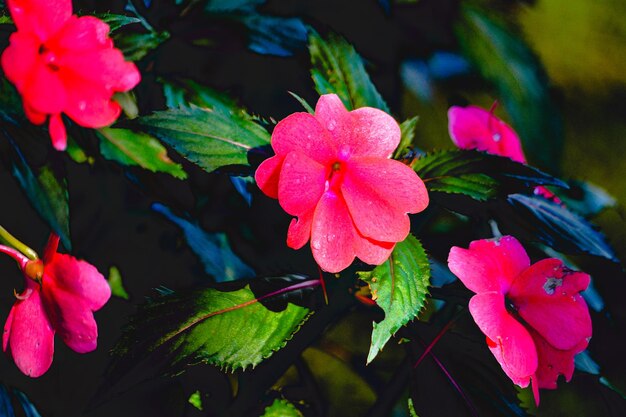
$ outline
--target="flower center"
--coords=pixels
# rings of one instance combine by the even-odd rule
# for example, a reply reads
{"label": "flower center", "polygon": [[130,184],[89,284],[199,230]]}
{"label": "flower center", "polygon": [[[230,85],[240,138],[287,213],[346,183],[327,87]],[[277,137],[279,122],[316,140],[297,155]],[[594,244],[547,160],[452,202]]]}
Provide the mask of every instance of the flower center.
{"label": "flower center", "polygon": [[32,260],[27,262],[24,270],[24,274],[29,278],[39,283],[41,283],[44,271],[44,265],[42,260],[38,259],[39,260]]}
{"label": "flower center", "polygon": [[335,162],[331,164],[331,168],[326,181],[325,191],[332,190],[337,190],[342,182],[343,175],[345,174],[345,170],[343,166],[343,163],[339,161],[335,161]]}
{"label": "flower center", "polygon": [[56,55],[43,44],[41,44],[38,50],[38,53],[46,66],[53,72],[57,72],[60,68],[57,63]]}

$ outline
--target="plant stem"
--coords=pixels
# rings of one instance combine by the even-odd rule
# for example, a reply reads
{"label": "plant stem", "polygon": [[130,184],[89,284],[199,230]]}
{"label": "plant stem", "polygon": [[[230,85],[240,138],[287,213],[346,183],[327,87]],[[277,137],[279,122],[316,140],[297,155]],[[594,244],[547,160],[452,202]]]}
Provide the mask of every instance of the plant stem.
{"label": "plant stem", "polygon": [[0,242],[3,242],[12,247],[16,249],[24,255],[31,260],[35,260],[39,259],[37,253],[32,249],[20,241],[8,232],[4,227],[0,226]]}
{"label": "plant stem", "polygon": [[19,251],[11,247],[0,245],[0,253],[4,253],[10,256],[15,260],[17,261],[21,269],[24,269],[26,265],[29,261],[30,260]]}

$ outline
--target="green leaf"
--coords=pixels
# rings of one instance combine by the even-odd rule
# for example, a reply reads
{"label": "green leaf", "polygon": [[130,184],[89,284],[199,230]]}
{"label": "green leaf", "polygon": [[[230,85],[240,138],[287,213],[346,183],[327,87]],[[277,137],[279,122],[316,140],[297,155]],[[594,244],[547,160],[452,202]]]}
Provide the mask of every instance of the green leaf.
{"label": "green leaf", "polygon": [[560,252],[568,254],[588,254],[605,258],[615,262],[619,262],[613,249],[607,242],[604,236],[590,223],[578,215],[573,213],[563,206],[538,196],[532,196],[520,194],[513,194],[508,197],[506,203],[495,208],[494,214],[503,233],[514,235],[526,240],[542,243]]}
{"label": "green leaf", "polygon": [[160,32],[156,32],[143,33],[119,33],[114,36],[115,40],[115,46],[121,50],[127,60],[134,61],[138,61],[170,38],[170,34],[166,31]]}
{"label": "green leaf", "polygon": [[87,162],[91,164],[93,162],[93,158],[90,158],[75,140],[70,136],[68,136],[67,141],[67,145],[66,152],[69,157],[75,162],[79,164]]}
{"label": "green leaf", "polygon": [[597,185],[588,182],[573,180],[568,182],[569,189],[558,192],[558,196],[568,208],[585,217],[590,217],[595,215],[608,208],[617,206],[617,200],[605,190]]}
{"label": "green leaf", "polygon": [[25,193],[29,201],[48,225],[60,238],[66,249],[71,250],[71,246],[69,226],[69,198],[65,179],[57,178],[50,166],[46,165],[39,169],[37,173],[32,170],[26,161],[20,150],[14,142],[10,140],[13,150],[11,171]]}
{"label": "green leaf", "polygon": [[121,274],[118,268],[112,265],[109,270],[109,276],[107,281],[111,289],[111,293],[113,296],[121,298],[128,301],[130,297],[123,285],[122,278]]}
{"label": "green leaf", "polygon": [[195,392],[191,394],[188,400],[189,403],[197,409],[201,411],[203,411],[203,407],[202,398],[201,394],[199,390],[196,390]]}
{"label": "green leaf", "polygon": [[125,372],[140,360],[159,353],[170,366],[170,371],[181,370],[185,365],[206,363],[233,370],[255,366],[283,347],[311,314],[309,309],[287,302],[285,307],[279,311],[270,310],[260,301],[302,292],[307,284],[299,279],[297,284],[258,298],[254,294],[249,285],[235,291],[221,291],[215,288],[205,288],[186,293],[175,293],[161,297],[141,307],[124,330],[122,338],[113,351],[122,358],[114,365],[114,370]]}
{"label": "green leaf", "polygon": [[255,148],[269,144],[270,136],[265,129],[253,121],[234,112],[225,112],[219,109],[206,109],[193,107],[186,109],[174,109],[157,112],[150,116],[139,118],[138,122],[150,132],[166,143],[183,156],[203,169],[210,172],[229,165],[248,165],[248,153]]}
{"label": "green leaf", "polygon": [[389,259],[369,272],[359,272],[359,278],[368,283],[372,293],[372,297],[380,308],[385,312],[385,317],[381,322],[373,324],[372,340],[368,356],[367,363],[372,361],[393,335],[403,326],[416,317],[424,305],[430,278],[430,266],[428,258],[420,242],[410,234],[403,242],[399,242],[395,247]]}
{"label": "green leaf", "polygon": [[453,150],[449,151],[439,151],[424,155],[413,162],[413,168],[425,183],[429,191],[453,194],[462,194],[480,201],[525,190],[529,190],[538,185],[552,185],[567,187],[565,183],[530,166],[513,161],[508,158],[471,150]]}
{"label": "green leaf", "polygon": [[12,25],[13,23],[11,16],[3,14],[0,17],[0,24],[8,24]]}
{"label": "green leaf", "polygon": [[408,400],[408,409],[410,417],[418,417],[413,404],[413,401],[410,397]]}
{"label": "green leaf", "polygon": [[199,258],[204,266],[205,272],[213,276],[216,282],[232,281],[245,278],[251,278],[255,276],[255,271],[241,260],[232,250],[228,241],[227,236],[223,233],[208,233],[204,230],[196,223],[175,215],[169,208],[156,202],[152,207],[153,210],[161,214],[173,223],[180,227],[190,248]]}
{"label": "green leaf", "polygon": [[97,17],[109,25],[110,29],[110,34],[116,31],[120,28],[129,24],[137,23],[141,23],[141,19],[135,17],[123,15],[108,13],[104,13],[100,14],[96,14],[96,18]]}
{"label": "green leaf", "polygon": [[365,69],[363,61],[351,44],[341,37],[335,34],[330,34],[326,40],[322,38],[313,30],[309,36],[309,46],[312,65],[311,74],[317,91],[320,95],[333,93],[338,95],[349,110],[367,106],[378,108],[390,114],[389,108],[375,87]]}
{"label": "green leaf", "polygon": [[550,97],[547,76],[538,59],[524,41],[508,27],[504,20],[500,21],[483,11],[471,6],[462,6],[459,20],[455,28],[456,33],[462,52],[486,80],[493,84],[524,144],[530,160],[545,168],[558,169],[563,142],[562,126],[560,115]]}
{"label": "green leaf", "polygon": [[270,406],[266,407],[262,417],[303,417],[303,414],[290,402],[284,399],[276,399]]}
{"label": "green leaf", "polygon": [[21,412],[16,414],[20,416],[24,415],[27,417],[41,417],[41,416],[34,405],[24,393],[17,389],[8,387],[3,384],[0,384],[0,416],[5,417],[16,417],[14,404],[21,406]]}
{"label": "green leaf", "polygon": [[419,119],[419,116],[415,116],[406,120],[400,124],[401,132],[401,139],[399,144],[394,154],[394,158],[397,159],[401,157],[405,154],[407,149],[411,147],[415,136],[415,128]]}
{"label": "green leaf", "polygon": [[127,166],[139,166],[152,172],[162,172],[167,173],[179,179],[185,179],[187,176],[181,165],[173,162],[167,155],[167,150],[157,139],[145,133],[136,132],[126,129],[103,128],[99,130],[100,146],[100,151],[105,158]]}

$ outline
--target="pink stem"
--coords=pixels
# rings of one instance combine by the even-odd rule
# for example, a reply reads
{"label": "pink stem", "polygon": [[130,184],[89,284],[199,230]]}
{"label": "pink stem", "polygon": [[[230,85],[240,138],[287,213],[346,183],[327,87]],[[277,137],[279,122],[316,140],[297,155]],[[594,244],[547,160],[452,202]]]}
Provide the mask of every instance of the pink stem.
{"label": "pink stem", "polygon": [[30,259],[17,250],[8,246],[0,245],[0,252],[8,255],[18,262],[19,265],[22,270],[25,268],[26,264],[29,260]]}

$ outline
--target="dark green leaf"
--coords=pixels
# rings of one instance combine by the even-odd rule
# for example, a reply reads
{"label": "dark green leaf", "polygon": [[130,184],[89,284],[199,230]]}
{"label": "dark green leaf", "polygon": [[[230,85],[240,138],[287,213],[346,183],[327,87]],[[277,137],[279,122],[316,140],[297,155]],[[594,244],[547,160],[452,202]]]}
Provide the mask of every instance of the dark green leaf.
{"label": "dark green leaf", "polygon": [[181,228],[189,246],[192,250],[199,258],[204,266],[205,272],[214,277],[216,282],[232,281],[237,279],[250,278],[255,277],[255,271],[241,260],[231,249],[227,238],[224,233],[208,233],[201,228],[198,224],[177,216],[167,207],[158,203],[154,203],[153,209]]}
{"label": "dark green leaf", "polygon": [[303,417],[302,413],[291,403],[289,401],[282,399],[276,399],[270,406],[266,407],[262,417]]}
{"label": "dark green leaf", "polygon": [[42,167],[36,174],[29,166],[17,145],[11,140],[11,144],[13,148],[12,163],[11,169],[14,176],[24,191],[27,197],[33,206],[55,233],[60,236],[62,242],[66,249],[71,250],[71,246],[69,226],[69,198],[65,179],[59,179],[48,165]]}
{"label": "dark green leaf", "polygon": [[21,406],[23,413],[18,413],[19,416],[24,415],[27,417],[41,417],[36,408],[27,396],[22,392],[14,388],[12,389],[8,388],[4,385],[0,383],[0,416],[5,417],[16,417],[14,406],[13,408],[14,399],[17,399],[17,403]]}
{"label": "dark green leaf", "polygon": [[287,92],[296,99],[303,107],[308,113],[313,114],[316,112],[314,110],[306,100],[298,95],[290,91]]}
{"label": "dark green leaf", "polygon": [[136,17],[109,13],[95,15],[109,25],[110,29],[110,34],[116,31],[120,28],[129,24],[140,23],[142,20]]}
{"label": "dark green leaf", "polygon": [[209,0],[205,8],[208,12],[226,12],[238,10],[242,10],[246,11],[254,9],[258,5],[262,4],[266,2],[266,0]]}
{"label": "dark green leaf", "polygon": [[0,77],[0,116],[6,120],[13,122],[17,119],[24,120],[25,116],[23,112],[22,102],[18,93],[14,86],[4,77]]}
{"label": "dark green leaf", "polygon": [[339,36],[334,34],[329,35],[327,40],[322,39],[319,34],[312,32],[309,36],[309,46],[312,65],[311,74],[317,91],[320,95],[333,93],[338,95],[349,110],[367,106],[377,108],[389,113],[389,108],[376,89],[365,69],[363,61],[351,44]]}
{"label": "dark green leaf", "polygon": [[560,252],[571,254],[588,254],[605,258],[619,263],[613,250],[606,241],[605,237],[583,218],[571,212],[563,206],[538,196],[531,196],[519,194],[514,194],[509,196],[505,205],[496,207],[494,214],[503,233],[515,235],[529,241],[540,242]]}
{"label": "dark green leaf", "polygon": [[228,115],[232,114],[244,119],[254,119],[244,109],[238,108],[234,100],[224,94],[190,80],[180,80],[160,80],[163,85],[166,102],[167,107],[171,109],[189,109],[195,106],[209,109],[222,114]]}
{"label": "dark green leaf", "polygon": [[580,181],[568,181],[569,189],[559,192],[558,196],[568,208],[585,217],[590,217],[595,215],[605,209],[616,205],[616,200],[602,188],[591,183]]}
{"label": "dark green leaf", "polygon": [[209,172],[230,165],[248,165],[248,153],[255,148],[269,144],[270,136],[265,129],[251,120],[234,113],[225,113],[219,110],[212,110],[195,107],[186,109],[174,109],[166,111],[157,112],[152,115],[138,119],[140,124],[189,160]]}
{"label": "dark green leaf", "polygon": [[99,130],[100,146],[100,150],[103,156],[107,159],[115,161],[123,165],[132,166],[139,166],[152,172],[162,172],[167,173],[177,178],[182,179],[186,179],[186,174],[181,165],[173,162],[167,155],[167,150],[157,139],[147,134],[136,132],[126,129],[103,128]]}
{"label": "dark green leaf", "polygon": [[378,266],[369,272],[360,272],[359,277],[369,284],[372,293],[372,297],[380,308],[384,309],[385,317],[381,322],[373,324],[372,340],[367,362],[371,362],[390,339],[400,328],[416,317],[424,305],[430,279],[430,265],[426,254],[420,242],[410,234],[403,242],[399,242],[395,247],[388,261]]}
{"label": "dark green leaf", "polygon": [[508,158],[469,150],[453,150],[451,151],[440,151],[424,155],[413,162],[413,167],[420,177],[426,184],[429,191],[465,195],[477,200],[482,201],[520,191],[530,190],[537,185],[553,185],[567,187],[565,183],[530,166],[515,162]]}
{"label": "dark green leaf", "polygon": [[234,19],[244,24],[248,30],[249,42],[248,47],[253,51],[260,54],[286,57],[291,56],[296,52],[305,48],[307,44],[307,29],[300,18],[290,18],[266,15],[255,13],[248,13],[233,16]]}
{"label": "dark green leaf", "polygon": [[530,160],[537,163],[543,168],[558,169],[563,139],[560,114],[550,98],[547,77],[539,61],[519,35],[515,35],[507,25],[482,11],[470,6],[462,6],[460,15],[460,19],[456,27],[456,34],[463,53],[486,80],[494,85],[524,144]]}
{"label": "dark green leaf", "polygon": [[[227,292],[212,288],[206,288],[183,294],[176,293],[161,297],[143,306],[125,329],[122,338],[113,351],[122,358],[113,368],[126,373],[129,367],[150,355],[160,353],[171,367],[179,369],[190,364],[207,363],[231,370],[253,367],[283,347],[312,313],[307,309],[288,302],[286,308],[278,312],[267,309],[246,284],[242,289]],[[301,286],[293,291],[303,291]]]}
{"label": "dark green leaf", "polygon": [[117,267],[111,266],[109,270],[109,275],[107,281],[111,289],[111,293],[113,296],[121,298],[128,301],[130,297],[123,285],[121,273]]}
{"label": "dark green leaf", "polygon": [[0,17],[0,24],[13,24],[13,20],[12,20],[11,16],[3,14]]}
{"label": "dark green leaf", "polygon": [[138,61],[171,37],[170,34],[164,31],[165,32],[132,33],[117,34],[115,37],[115,44],[123,53],[126,59],[132,61]]}
{"label": "dark green leaf", "polygon": [[406,153],[407,149],[411,147],[415,136],[415,128],[419,119],[419,116],[415,116],[406,120],[400,124],[401,132],[401,139],[399,144],[394,154],[394,158],[397,159],[401,157]]}
{"label": "dark green leaf", "polygon": [[71,136],[68,136],[67,141],[67,145],[66,152],[74,162],[81,164],[87,162],[92,163],[94,158],[90,158],[85,152]]}

